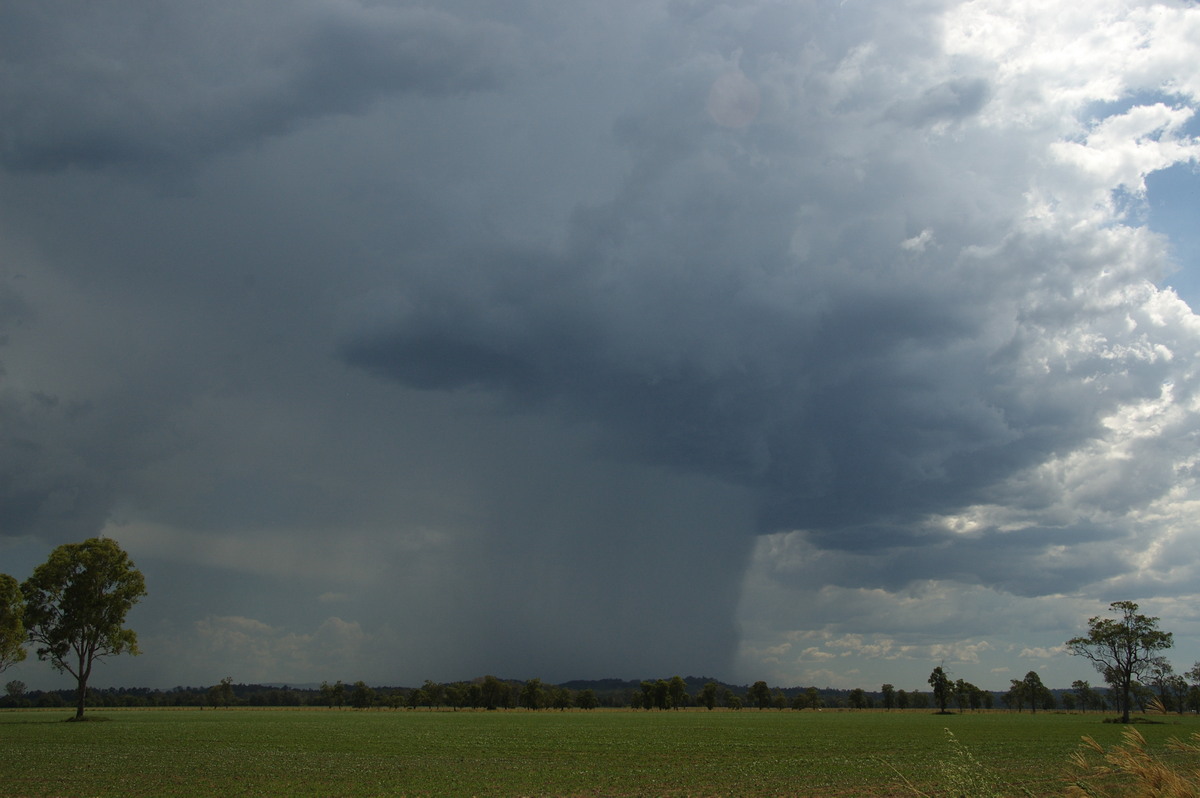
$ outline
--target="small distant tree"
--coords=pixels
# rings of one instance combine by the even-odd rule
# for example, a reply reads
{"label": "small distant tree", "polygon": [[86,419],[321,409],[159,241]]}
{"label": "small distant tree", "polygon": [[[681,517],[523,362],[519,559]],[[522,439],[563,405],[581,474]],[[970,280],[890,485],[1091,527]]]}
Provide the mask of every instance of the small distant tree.
{"label": "small distant tree", "polygon": [[456,711],[469,705],[469,697],[467,685],[461,682],[456,682],[444,685],[444,698],[447,705],[451,707]]}
{"label": "small distant tree", "polygon": [[1168,679],[1165,686],[1166,693],[1170,696],[1173,709],[1180,715],[1184,714],[1186,707],[1189,690],[1189,686],[1186,679],[1182,675],[1176,674],[1172,674]]}
{"label": "small distant tree", "polygon": [[748,700],[761,710],[770,706],[771,700],[771,695],[770,690],[766,682],[761,680],[755,682],[749,689],[747,696]]}
{"label": "small distant tree", "polygon": [[576,696],[570,689],[560,686],[553,686],[548,689],[548,705],[553,708],[563,711],[575,705]]}
{"label": "small distant tree", "polygon": [[227,676],[220,681],[220,683],[209,688],[208,695],[209,702],[214,708],[228,706],[232,704],[234,700],[234,693],[232,687],[232,677]]}
{"label": "small distant tree", "polygon": [[1186,707],[1193,712],[1200,712],[1200,687],[1194,685],[1190,685],[1188,691],[1186,698]]}
{"label": "small distant tree", "polygon": [[26,685],[23,681],[17,680],[13,680],[8,682],[5,686],[6,693],[11,700],[15,703],[19,703],[26,691]]}
{"label": "small distant tree", "polygon": [[355,684],[350,696],[350,702],[351,706],[357,709],[367,709],[371,707],[374,702],[376,692],[363,681],[359,680]]}
{"label": "small distant tree", "polygon": [[910,706],[909,695],[906,690],[900,689],[896,695],[896,704],[898,709],[906,709]]}
{"label": "small distant tree", "polygon": [[536,710],[540,708],[543,704],[543,688],[540,678],[535,678],[527,681],[520,691],[518,700],[521,706],[527,709]]}
{"label": "small distant tree", "polygon": [[24,611],[24,600],[17,580],[6,574],[0,574],[0,674],[12,665],[25,659],[27,654],[24,645],[26,641],[26,632],[23,621]]}
{"label": "small distant tree", "polygon": [[849,707],[856,709],[864,709],[868,707],[867,697],[863,688],[856,688],[850,691],[848,698]]}
{"label": "small distant tree", "polygon": [[654,709],[665,710],[670,708],[670,687],[668,682],[663,679],[657,679],[653,684],[652,692]]}
{"label": "small distant tree", "polygon": [[50,661],[55,670],[70,672],[77,680],[76,720],[84,719],[88,683],[94,664],[108,656],[124,653],[139,654],[136,633],[122,626],[129,610],[147,593],[143,575],[115,541],[105,538],[93,538],[80,543],[62,545],[53,550],[47,562],[37,567],[22,587],[25,600],[24,623],[41,659]]}
{"label": "small distant tree", "polygon": [[1194,712],[1200,712],[1200,662],[1196,662],[1187,672],[1183,674],[1183,680],[1188,684],[1188,688],[1186,702],[1188,708]]}
{"label": "small distant tree", "polygon": [[1065,644],[1072,654],[1087,658],[1115,690],[1121,708],[1123,724],[1130,721],[1131,692],[1135,679],[1141,679],[1159,652],[1173,646],[1173,635],[1158,628],[1158,618],[1138,614],[1138,604],[1131,601],[1118,601],[1110,604],[1110,611],[1119,615],[1117,619],[1094,617],[1088,620],[1088,635],[1069,639]]}
{"label": "small distant tree", "polygon": [[1053,695],[1044,685],[1038,674],[1032,670],[1026,674],[1023,682],[1024,694],[1029,701],[1032,713],[1036,713],[1039,704],[1046,708],[1053,708]]}
{"label": "small distant tree", "polygon": [[586,710],[596,709],[599,705],[599,701],[594,690],[589,688],[579,692],[575,699],[575,704],[578,708]]}
{"label": "small distant tree", "polygon": [[673,709],[679,709],[687,705],[687,687],[685,681],[678,675],[674,675],[668,683],[668,697],[670,705]]}
{"label": "small distant tree", "polygon": [[961,712],[968,708],[977,709],[978,695],[981,691],[974,685],[960,678],[955,681],[953,685],[953,693],[954,699],[959,710]]}
{"label": "small distant tree", "polygon": [[510,706],[512,686],[491,675],[485,676],[481,685],[481,693],[480,697],[482,705],[489,710],[494,710],[501,707],[506,707]]}
{"label": "small distant tree", "polygon": [[709,710],[714,709],[717,701],[717,697],[718,685],[714,682],[710,681],[703,686],[697,697],[700,704]]}
{"label": "small distant tree", "polygon": [[896,692],[894,686],[889,683],[887,684],[883,684],[881,688],[883,705],[885,709],[889,711],[895,707],[896,701]]}
{"label": "small distant tree", "polygon": [[1023,711],[1024,706],[1028,696],[1028,688],[1024,680],[1011,679],[1010,682],[1010,689],[1003,697],[1005,704],[1011,709],[1015,709],[1019,712]]}
{"label": "small distant tree", "polygon": [[322,702],[331,709],[335,707],[342,707],[345,697],[345,687],[341,680],[337,680],[335,684],[331,685],[326,681],[323,681],[320,688],[320,693]]}
{"label": "small distant tree", "polygon": [[953,685],[941,666],[937,666],[930,675],[928,683],[932,686],[934,701],[938,708],[940,714],[946,714],[947,710],[946,708],[953,692]]}
{"label": "small distant tree", "polygon": [[1077,699],[1077,705],[1081,711],[1086,712],[1089,707],[1094,703],[1094,697],[1088,681],[1084,680],[1076,680],[1072,682],[1071,688]]}
{"label": "small distant tree", "polygon": [[1195,687],[1200,686],[1200,660],[1193,665],[1193,667],[1183,674],[1185,680],[1190,686]]}
{"label": "small distant tree", "polygon": [[441,706],[445,703],[446,697],[446,689],[442,684],[426,679],[421,689],[424,692],[429,706]]}
{"label": "small distant tree", "polygon": [[1156,657],[1150,666],[1150,680],[1158,692],[1163,711],[1177,711],[1180,715],[1184,712],[1188,687],[1187,679],[1182,675],[1175,673],[1173,666],[1165,657]]}

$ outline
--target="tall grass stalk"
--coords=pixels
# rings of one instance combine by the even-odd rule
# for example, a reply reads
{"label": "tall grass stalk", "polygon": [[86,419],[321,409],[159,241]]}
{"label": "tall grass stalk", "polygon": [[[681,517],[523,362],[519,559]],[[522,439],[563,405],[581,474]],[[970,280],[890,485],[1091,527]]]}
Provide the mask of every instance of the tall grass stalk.
{"label": "tall grass stalk", "polygon": [[[1123,742],[1106,749],[1090,737],[1085,736],[1081,747],[1071,757],[1072,779],[1065,794],[1077,798],[1088,797],[1109,798],[1200,798],[1200,769],[1184,767],[1164,761],[1146,750],[1146,741],[1138,729],[1130,727],[1122,732]],[[1200,734],[1192,733],[1188,742],[1173,738],[1166,744],[1170,750],[1193,757],[1200,754]]]}

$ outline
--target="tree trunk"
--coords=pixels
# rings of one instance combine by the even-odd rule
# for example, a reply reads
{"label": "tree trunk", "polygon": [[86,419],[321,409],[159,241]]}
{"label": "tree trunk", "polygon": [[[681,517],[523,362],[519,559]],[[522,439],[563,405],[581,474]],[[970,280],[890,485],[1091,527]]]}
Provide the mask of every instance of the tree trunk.
{"label": "tree trunk", "polygon": [[75,720],[83,720],[85,711],[86,701],[86,686],[88,678],[90,674],[92,659],[83,651],[77,649],[78,653],[79,665],[78,670],[75,672],[77,677],[77,706]]}

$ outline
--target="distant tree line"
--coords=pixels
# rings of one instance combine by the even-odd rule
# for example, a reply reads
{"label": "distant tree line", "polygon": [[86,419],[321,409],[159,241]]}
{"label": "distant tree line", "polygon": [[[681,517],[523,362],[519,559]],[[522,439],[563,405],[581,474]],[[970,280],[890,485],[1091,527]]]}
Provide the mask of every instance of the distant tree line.
{"label": "distant tree line", "polygon": [[[605,680],[551,684],[538,679],[506,680],[489,675],[475,680],[440,683],[428,680],[418,687],[372,687],[363,682],[325,682],[318,686],[239,684],[229,676],[210,686],[181,686],[165,690],[144,688],[87,688],[88,707],[182,707],[201,708],[256,707],[320,707],[333,709],[458,710],[585,710],[599,708],[628,708],[657,711],[697,708],[746,710],[814,710],[837,709],[919,710],[939,709],[938,691],[903,690],[886,683],[878,690],[801,687],[771,687],[763,680],[747,686],[690,677],[639,681]],[[1004,708],[1016,712],[1047,710],[1086,711],[1120,710],[1120,702],[1110,689],[1093,687],[1085,680],[1076,680],[1069,689],[1048,689],[1034,671],[1002,692],[985,691],[962,679],[948,680],[947,708],[961,712]],[[1140,711],[1200,712],[1200,670],[1193,668],[1181,678],[1163,668],[1156,683],[1134,685],[1133,704]],[[0,708],[71,706],[77,697],[74,689],[44,691],[27,689],[22,681],[8,681],[0,698]]]}
{"label": "distant tree line", "polygon": [[1004,693],[983,690],[937,666],[928,677],[930,692],[907,691],[886,683],[877,691],[768,686],[765,680],[739,686],[704,677],[678,677],[639,681],[610,679],[549,684],[539,679],[505,680],[489,675],[474,680],[442,683],[427,680],[419,687],[371,687],[361,680],[349,685],[341,681],[306,687],[236,684],[231,676],[205,687],[93,689],[86,684],[93,663],[107,655],[136,651],[136,635],[121,626],[125,613],[145,592],[144,581],[122,550],[109,540],[96,539],[60,547],[23,585],[0,573],[0,672],[24,658],[26,641],[41,644],[38,655],[78,678],[75,690],[29,691],[19,679],[7,682],[0,708],[76,706],[80,718],[85,704],[98,707],[326,707],[331,709],[486,710],[588,710],[609,706],[661,712],[696,707],[709,709],[816,710],[831,708],[900,710],[936,708],[940,712],[991,709],[998,703],[1016,712],[1061,709],[1071,711],[1118,709],[1126,722],[1132,708],[1162,712],[1200,712],[1200,662],[1180,674],[1160,652],[1172,646],[1172,635],[1157,628],[1158,619],[1140,615],[1134,602],[1115,602],[1109,607],[1119,618],[1091,618],[1088,634],[1066,642],[1071,653],[1088,658],[1109,686],[1095,689],[1086,680],[1076,680],[1067,691],[1047,689],[1036,670],[1012,681]]}
{"label": "distant tree line", "polygon": [[[631,708],[641,710],[676,710],[690,707],[703,708],[795,710],[892,708],[919,709],[930,707],[930,696],[918,691],[895,690],[886,684],[882,692],[809,687],[770,688],[764,680],[748,686],[723,683],[713,679],[674,676],[669,679],[638,681],[614,680],[578,681],[557,685],[537,680],[505,680],[489,675],[475,680],[438,683],[427,679],[420,687],[373,687],[360,680],[349,684],[340,680],[313,686],[241,684],[227,676],[212,686],[181,686],[165,690],[145,688],[87,688],[87,704],[92,707],[180,707],[203,708],[251,707],[321,707],[336,709],[466,710],[470,709],[585,710],[600,708]],[[75,696],[74,690],[28,690],[23,682],[10,680],[0,698],[0,708],[68,706]]]}
{"label": "distant tree line", "polygon": [[[87,688],[87,702],[90,707],[181,707],[204,708],[249,707],[323,707],[333,709],[485,710],[492,709],[556,710],[608,708],[632,708],[642,710],[672,710],[690,707],[779,709],[870,708],[885,706],[879,692],[808,688],[769,688],[764,680],[749,686],[728,684],[712,679],[674,677],[647,681],[605,680],[551,684],[536,678],[525,681],[501,679],[490,675],[475,680],[438,683],[427,679],[420,687],[373,687],[360,680],[349,684],[340,680],[313,686],[241,684],[227,676],[212,686],[181,686],[165,690],[145,688]],[[75,695],[74,690],[28,690],[23,682],[10,680],[0,698],[0,708],[25,707],[60,707],[69,705]],[[928,697],[920,692],[892,691],[894,707],[915,709],[929,706]]]}

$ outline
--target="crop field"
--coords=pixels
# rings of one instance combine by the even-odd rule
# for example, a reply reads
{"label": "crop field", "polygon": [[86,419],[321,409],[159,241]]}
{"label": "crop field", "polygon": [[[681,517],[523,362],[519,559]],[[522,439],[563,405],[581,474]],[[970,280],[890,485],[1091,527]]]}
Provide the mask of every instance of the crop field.
{"label": "crop field", "polygon": [[[101,710],[89,712],[94,722],[65,723],[63,711],[0,711],[0,794],[8,796],[248,796],[253,795],[546,796],[816,796],[948,794],[967,756],[980,764],[968,767],[1003,785],[1002,794],[1061,794],[1066,761],[1085,734],[1106,745],[1119,741],[1121,726],[1101,723],[1101,715],[996,712],[940,716],[927,711],[885,712],[703,711],[445,711],[227,710]],[[1168,717],[1162,724],[1138,725],[1153,751],[1160,752],[1167,737],[1185,737],[1200,727],[1198,719]]]}

